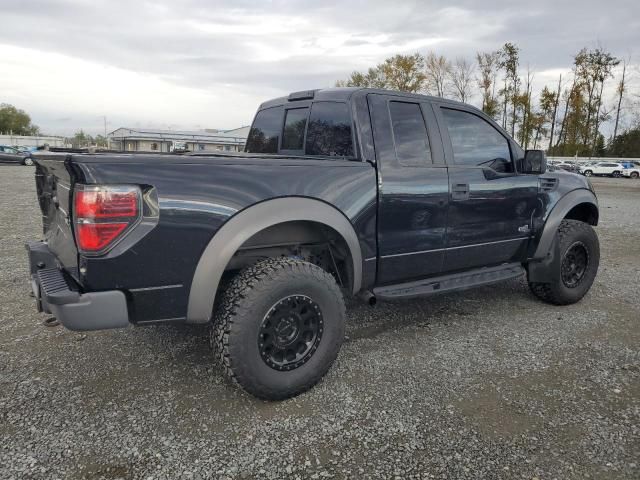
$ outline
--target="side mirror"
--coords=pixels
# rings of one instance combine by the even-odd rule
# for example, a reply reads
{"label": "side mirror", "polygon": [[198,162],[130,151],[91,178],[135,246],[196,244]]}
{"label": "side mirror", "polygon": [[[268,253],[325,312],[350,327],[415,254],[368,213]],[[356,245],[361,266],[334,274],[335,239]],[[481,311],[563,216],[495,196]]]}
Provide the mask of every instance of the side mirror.
{"label": "side mirror", "polygon": [[547,169],[547,161],[546,156],[543,150],[527,150],[524,158],[521,163],[521,173],[530,174],[540,174],[544,173]]}

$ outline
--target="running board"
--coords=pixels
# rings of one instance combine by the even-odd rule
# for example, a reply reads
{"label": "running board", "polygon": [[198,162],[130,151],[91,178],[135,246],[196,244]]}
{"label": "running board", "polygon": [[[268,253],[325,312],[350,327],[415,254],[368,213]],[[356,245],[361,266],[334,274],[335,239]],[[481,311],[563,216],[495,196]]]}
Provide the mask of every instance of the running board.
{"label": "running board", "polygon": [[382,300],[409,298],[462,290],[490,284],[518,277],[524,274],[525,270],[519,262],[492,267],[488,267],[452,274],[405,283],[374,288],[373,292],[376,297]]}

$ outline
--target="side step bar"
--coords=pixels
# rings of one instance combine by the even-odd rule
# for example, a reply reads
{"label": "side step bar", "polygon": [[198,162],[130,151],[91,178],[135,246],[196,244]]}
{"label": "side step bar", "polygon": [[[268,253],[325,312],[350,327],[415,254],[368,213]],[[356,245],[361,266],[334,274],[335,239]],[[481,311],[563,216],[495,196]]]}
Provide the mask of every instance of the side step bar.
{"label": "side step bar", "polygon": [[525,270],[520,263],[513,263],[500,265],[495,267],[488,267],[452,274],[400,284],[378,287],[373,290],[373,294],[380,300],[385,300],[416,297],[441,293],[463,290],[475,287],[494,283],[518,277],[524,274]]}

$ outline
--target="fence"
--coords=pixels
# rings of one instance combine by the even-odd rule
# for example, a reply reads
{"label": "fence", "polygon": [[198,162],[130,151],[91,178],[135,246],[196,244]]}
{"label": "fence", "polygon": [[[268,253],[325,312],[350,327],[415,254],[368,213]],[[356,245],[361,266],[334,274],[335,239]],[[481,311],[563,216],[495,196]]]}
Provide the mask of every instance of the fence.
{"label": "fence", "polygon": [[37,147],[46,144],[52,147],[65,147],[66,145],[63,137],[47,136],[24,136],[16,135],[0,134],[0,145],[9,145],[11,146],[16,145],[33,147]]}

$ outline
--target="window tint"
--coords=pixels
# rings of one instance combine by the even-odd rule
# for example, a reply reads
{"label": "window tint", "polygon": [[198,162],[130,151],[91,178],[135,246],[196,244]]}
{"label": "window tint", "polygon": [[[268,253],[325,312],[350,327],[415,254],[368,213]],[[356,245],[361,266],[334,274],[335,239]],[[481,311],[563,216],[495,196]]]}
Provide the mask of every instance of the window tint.
{"label": "window tint", "polygon": [[290,109],[286,111],[285,118],[285,122],[282,141],[282,150],[303,150],[304,134],[307,122],[308,108],[299,108],[297,109]]}
{"label": "window tint", "polygon": [[419,104],[402,102],[390,102],[389,107],[391,118],[396,153],[398,160],[402,165],[411,166],[423,166],[427,163],[431,163],[431,157],[426,128]]}
{"label": "window tint", "polygon": [[348,157],[354,155],[351,126],[351,117],[347,103],[327,102],[316,102],[312,104],[309,120],[306,143],[306,155],[312,155],[335,156],[344,156]]}
{"label": "window tint", "polygon": [[468,165],[489,167],[498,172],[504,173],[513,172],[508,140],[486,121],[478,116],[463,111],[441,108],[447,126],[453,149],[454,157],[454,163],[462,165]]}
{"label": "window tint", "polygon": [[279,136],[282,126],[282,119],[283,111],[282,107],[273,107],[262,110],[258,112],[249,133],[245,150],[251,153],[277,153]]}

